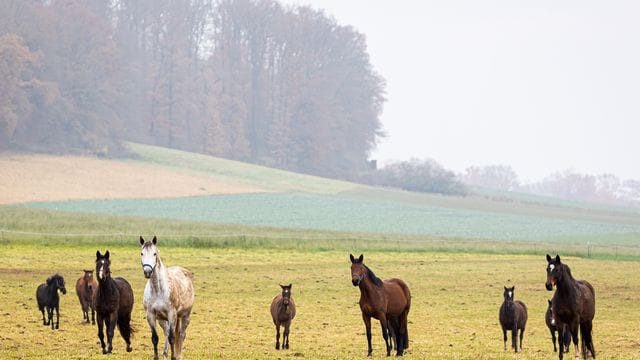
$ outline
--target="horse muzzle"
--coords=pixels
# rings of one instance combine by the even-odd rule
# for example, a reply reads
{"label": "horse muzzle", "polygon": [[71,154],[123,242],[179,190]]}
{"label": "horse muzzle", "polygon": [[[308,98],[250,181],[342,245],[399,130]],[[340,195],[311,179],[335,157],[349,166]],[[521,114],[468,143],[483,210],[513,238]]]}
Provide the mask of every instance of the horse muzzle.
{"label": "horse muzzle", "polygon": [[359,286],[359,284],[360,284],[362,280],[362,276],[358,276],[360,277],[352,277],[352,282],[353,286]]}
{"label": "horse muzzle", "polygon": [[553,290],[553,284],[550,282],[546,282],[545,285],[546,290],[551,291]]}
{"label": "horse muzzle", "polygon": [[145,264],[143,266],[143,270],[145,278],[149,279],[152,276],[153,272],[153,268],[151,265]]}
{"label": "horse muzzle", "polygon": [[65,295],[67,291],[66,292],[66,288],[62,288],[60,289],[63,295]]}

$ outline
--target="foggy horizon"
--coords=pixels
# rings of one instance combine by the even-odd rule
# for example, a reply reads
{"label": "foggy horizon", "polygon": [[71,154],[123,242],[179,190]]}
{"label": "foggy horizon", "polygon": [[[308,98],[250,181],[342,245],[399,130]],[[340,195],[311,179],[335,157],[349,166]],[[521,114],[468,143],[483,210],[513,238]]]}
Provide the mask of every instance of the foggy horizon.
{"label": "foggy horizon", "polygon": [[335,18],[340,25],[352,27],[366,36],[369,55],[374,68],[387,82],[385,104],[380,120],[387,135],[370,156],[383,165],[393,160],[432,158],[448,169],[461,173],[469,166],[508,165],[514,169],[523,183],[538,181],[553,173],[569,170],[592,175],[611,173],[623,179],[640,179],[640,168],[634,166],[634,155],[640,152],[637,140],[639,108],[632,103],[638,96],[640,50],[634,39],[640,28],[634,16],[640,9],[640,5],[629,1],[600,2],[518,2],[498,1],[477,3],[472,1],[438,2],[409,2],[310,0],[286,0],[286,4],[312,6]]}

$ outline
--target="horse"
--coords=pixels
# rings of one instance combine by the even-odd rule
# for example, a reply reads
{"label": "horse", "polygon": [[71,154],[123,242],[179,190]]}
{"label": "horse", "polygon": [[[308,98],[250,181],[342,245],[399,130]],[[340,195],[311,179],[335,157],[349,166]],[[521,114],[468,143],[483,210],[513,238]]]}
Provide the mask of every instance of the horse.
{"label": "horse", "polygon": [[157,347],[159,338],[156,329],[156,319],[164,330],[165,340],[163,351],[163,358],[167,358],[167,347],[171,345],[171,358],[181,360],[182,356],[182,349],[195,297],[193,282],[193,273],[179,266],[165,267],[161,259],[157,244],[157,239],[155,235],[150,243],[140,236],[141,253],[141,260],[144,276],[148,279],[145,287],[143,304],[146,312],[147,321],[151,330],[151,338],[154,350],[154,359],[158,359],[158,351]]}
{"label": "horse", "polygon": [[[120,333],[127,345],[126,352],[132,352],[131,339],[133,331],[130,323],[134,300],[133,292],[131,286],[125,279],[120,277],[112,278],[110,267],[110,254],[108,250],[103,256],[98,250],[96,253],[96,272],[98,279],[98,286],[95,297],[95,308],[98,331],[98,335],[101,345],[103,354],[111,353],[113,348],[112,343],[116,324]],[[107,348],[105,345],[103,329],[103,324],[107,332]]]}
{"label": "horse", "polygon": [[295,318],[296,310],[295,302],[291,296],[292,283],[288,285],[280,285],[282,293],[275,296],[272,301],[270,308],[270,310],[274,324],[276,327],[276,342],[275,346],[276,350],[280,349],[280,345],[279,341],[280,337],[280,326],[282,325],[284,329],[282,344],[282,349],[289,349],[289,332],[291,321]]}
{"label": "horse", "polygon": [[[554,348],[554,352],[557,352],[556,341],[556,337],[555,333],[558,332],[559,334],[558,326],[553,313],[552,302],[551,300],[548,300],[548,306],[547,310],[545,314],[545,322],[551,334],[552,341]],[[568,346],[571,340],[571,336],[567,328],[564,324],[563,338],[558,337],[557,342],[561,349],[566,353],[568,353]]]}
{"label": "horse", "polygon": [[[58,274],[54,274],[48,278],[45,283],[39,285],[36,291],[36,297],[39,309],[42,313],[43,325],[48,326],[50,323],[52,331],[54,329],[53,316],[54,309],[56,313],[56,320],[55,329],[59,329],[59,299],[58,290],[60,290],[64,296],[66,293],[65,282],[64,277]],[[47,320],[45,320],[44,312],[45,308],[47,311]]]}
{"label": "horse", "polygon": [[[592,285],[587,281],[574,279],[567,264],[562,263],[559,255],[552,259],[547,253],[546,258],[548,263],[546,271],[547,275],[545,286],[548,291],[552,291],[555,285],[556,289],[552,299],[552,308],[558,326],[559,338],[563,338],[565,327],[571,334],[574,345],[576,359],[580,358],[580,352],[585,359],[588,351],[595,360],[595,351],[592,336],[592,323],[595,313],[595,291]],[[578,348],[578,330],[581,337],[581,349]],[[558,351],[559,359],[563,359],[563,351]]]}
{"label": "horse", "polygon": [[[528,316],[527,306],[521,301],[514,301],[514,291],[515,287],[507,288],[505,285],[503,296],[504,296],[504,300],[499,310],[499,320],[503,331],[504,351],[507,351],[507,331],[511,329],[512,347],[515,352],[522,351],[522,344]],[[518,330],[520,330],[519,335],[520,345],[518,349]]]}
{"label": "horse", "polygon": [[371,317],[380,320],[383,337],[385,341],[387,357],[391,354],[392,344],[389,338],[395,338],[397,356],[402,356],[408,347],[408,336],[407,319],[411,303],[411,295],[408,287],[403,280],[395,278],[387,279],[383,281],[376,276],[373,271],[364,264],[362,254],[357,258],[350,254],[351,265],[352,285],[359,287],[361,295],[359,303],[365,325],[368,345],[368,356],[372,355],[371,336]]}
{"label": "horse", "polygon": [[87,323],[89,323],[89,310],[91,310],[91,323],[95,325],[95,310],[94,299],[98,284],[93,276],[93,270],[84,270],[84,275],[79,278],[76,283],[76,291],[83,313],[83,320]]}

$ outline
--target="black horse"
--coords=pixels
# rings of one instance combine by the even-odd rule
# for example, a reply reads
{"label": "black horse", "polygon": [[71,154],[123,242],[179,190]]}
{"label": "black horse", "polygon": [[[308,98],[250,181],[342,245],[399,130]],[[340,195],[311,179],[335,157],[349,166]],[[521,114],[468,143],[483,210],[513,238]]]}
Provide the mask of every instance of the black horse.
{"label": "black horse", "polygon": [[[558,351],[557,350],[556,343],[556,332],[558,332],[559,334],[558,325],[553,314],[552,301],[548,299],[548,308],[545,314],[545,322],[550,331],[554,348],[554,352]],[[564,324],[563,333],[563,338],[558,337],[557,340],[558,344],[562,350],[566,353],[568,352],[568,346],[571,341],[571,335],[566,326]]]}
{"label": "black horse", "polygon": [[[46,279],[46,283],[39,285],[36,292],[36,296],[39,309],[42,313],[43,325],[51,325],[51,329],[54,330],[53,316],[53,312],[55,309],[57,318],[56,319],[55,329],[59,329],[59,300],[58,289],[64,294],[66,294],[65,281],[62,275],[56,274]],[[45,320],[44,312],[45,308],[47,311],[47,320]]]}
{"label": "black horse", "polygon": [[[111,353],[112,349],[112,341],[116,324],[127,345],[127,353],[132,351],[130,339],[133,331],[130,324],[131,316],[134,300],[132,288],[126,280],[120,277],[112,278],[110,269],[109,250],[103,255],[97,250],[96,257],[96,272],[98,279],[98,287],[95,300],[95,307],[98,329],[98,336],[102,345],[103,354]],[[107,335],[107,343],[108,347],[105,346],[103,328],[103,324],[106,325]]]}
{"label": "black horse", "polygon": [[[521,301],[514,301],[514,287],[508,288],[504,286],[504,300],[499,311],[499,319],[503,331],[504,351],[507,351],[507,332],[509,329],[512,333],[512,347],[516,353],[517,352],[522,349],[522,343],[528,317],[527,306]],[[518,336],[518,330],[520,330],[520,347],[519,349],[517,340]]]}
{"label": "black horse", "polygon": [[[580,351],[585,359],[587,356],[587,350],[595,360],[595,351],[592,336],[592,323],[595,313],[595,291],[592,285],[584,280],[577,280],[573,278],[570,268],[562,262],[558,254],[555,258],[551,258],[547,253],[546,258],[548,263],[547,268],[547,279],[545,286],[548,291],[552,291],[555,285],[556,290],[552,299],[552,308],[558,326],[559,338],[563,339],[563,334],[565,331],[565,324],[570,333],[574,344],[576,358],[579,357]],[[580,332],[581,340],[581,349],[578,348],[578,331]],[[559,359],[563,359],[563,351],[558,351]]]}

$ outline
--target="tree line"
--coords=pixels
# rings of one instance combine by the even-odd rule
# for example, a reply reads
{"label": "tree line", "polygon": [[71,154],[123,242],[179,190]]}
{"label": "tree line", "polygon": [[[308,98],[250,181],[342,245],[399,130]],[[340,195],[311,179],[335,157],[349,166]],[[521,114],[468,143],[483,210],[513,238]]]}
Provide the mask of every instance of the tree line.
{"label": "tree line", "polygon": [[368,57],[365,37],[349,26],[342,26],[321,11],[302,6],[284,6],[273,0],[3,0],[0,7],[0,148],[63,153],[71,152],[115,156],[122,152],[121,142],[126,140],[163,146],[324,176],[348,178],[368,169],[367,158],[383,134],[379,117],[384,103],[384,79],[373,70]]}

